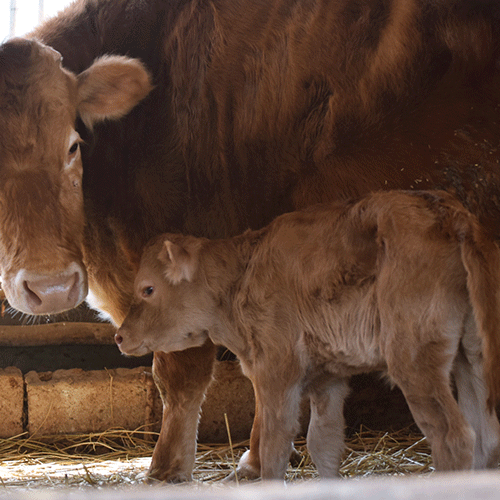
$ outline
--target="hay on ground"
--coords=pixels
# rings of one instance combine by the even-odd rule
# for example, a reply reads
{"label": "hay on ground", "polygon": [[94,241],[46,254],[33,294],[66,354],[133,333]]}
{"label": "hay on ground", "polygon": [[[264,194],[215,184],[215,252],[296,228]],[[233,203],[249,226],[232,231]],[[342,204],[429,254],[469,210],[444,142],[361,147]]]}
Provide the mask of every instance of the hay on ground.
{"label": "hay on ground", "polygon": [[[94,434],[54,436],[36,438],[22,435],[0,441],[0,488],[17,488],[74,487],[78,488],[139,486],[144,484],[157,434],[142,430],[130,431],[119,429],[114,429]],[[395,475],[413,473],[430,473],[432,469],[429,447],[422,435],[405,430],[394,433],[381,433],[362,429],[346,442],[346,449],[340,471],[342,477],[365,476],[378,474]],[[219,483],[228,477],[249,443],[245,441],[240,443],[212,445],[202,444],[198,446],[194,477],[200,483]],[[306,450],[305,440],[298,440],[295,445],[300,454],[300,462],[289,466],[286,479],[290,481],[303,481],[317,478],[318,474]]]}

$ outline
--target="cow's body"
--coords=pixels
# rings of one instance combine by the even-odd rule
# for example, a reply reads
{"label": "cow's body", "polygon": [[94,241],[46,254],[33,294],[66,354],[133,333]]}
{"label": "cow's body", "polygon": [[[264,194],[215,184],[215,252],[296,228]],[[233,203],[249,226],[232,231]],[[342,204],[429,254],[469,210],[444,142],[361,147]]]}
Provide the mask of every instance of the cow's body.
{"label": "cow's body", "polygon": [[[343,404],[350,375],[381,370],[402,389],[414,417],[431,444],[435,469],[444,470],[497,467],[500,454],[500,427],[493,407],[500,394],[500,253],[495,243],[487,238],[475,218],[452,197],[442,192],[406,193],[395,191],[373,194],[355,203],[315,206],[278,217],[268,227],[226,240],[208,240],[169,234],[156,238],[146,249],[136,278],[134,299],[129,313],[115,337],[120,348],[125,354],[140,355],[150,351],[168,352],[202,345],[207,338],[232,350],[239,356],[244,372],[252,381],[259,400],[262,420],[260,450],[262,478],[282,479],[298,424],[299,408],[303,393],[311,399],[311,420],[308,433],[308,446],[322,477],[337,475],[342,452]],[[458,405],[451,390],[452,375],[457,383]]]}
{"label": "cow's body", "polygon": [[[422,2],[415,0],[218,0],[211,2],[200,0],[81,0],[41,26],[31,35],[62,53],[65,67],[77,74],[89,67],[97,56],[110,52],[140,58],[151,72],[155,88],[147,98],[122,120],[97,124],[92,134],[80,124],[77,130],[88,145],[83,149],[85,232],[75,224],[73,244],[80,246],[93,304],[120,325],[126,314],[131,297],[134,264],[148,238],[163,231],[180,231],[217,238],[264,225],[279,213],[315,202],[358,195],[374,189],[439,187],[454,190],[465,204],[475,212],[493,235],[500,235],[498,184],[500,75],[498,69],[500,9],[496,1],[447,0]],[[215,348],[210,343],[191,352],[155,355],[153,369],[165,406],[161,435],[152,460],[151,474],[159,479],[181,480],[191,477],[199,409],[212,369]],[[31,265],[40,279],[39,293],[49,296],[55,288],[53,278],[65,275],[59,266],[67,266],[66,243],[59,246],[61,256],[50,253],[50,267],[19,248],[43,249],[35,235],[27,246],[21,204],[3,208],[14,222],[19,219],[19,241],[0,255],[2,270],[10,256],[23,254],[18,269]],[[26,143],[26,134],[5,133],[0,126],[0,154],[14,142],[21,150],[60,147],[58,131],[64,116],[48,119],[26,114],[23,127],[44,127],[52,133],[53,144]],[[7,283],[2,271],[3,285],[9,298],[26,291],[23,279]],[[26,182],[40,186],[38,162],[23,166]],[[244,459],[244,467],[258,474],[259,457],[252,453]],[[14,59],[28,68],[39,69],[37,59]],[[0,56],[0,70],[11,62],[6,50]],[[55,231],[45,233],[47,241],[56,242],[62,236]],[[258,420],[252,435],[252,450],[258,442]],[[52,297],[49,310],[57,311],[57,300]],[[0,164],[4,177],[12,175]],[[36,222],[44,230],[43,217]],[[0,118],[4,114],[0,95]],[[66,299],[59,309],[69,307]]]}

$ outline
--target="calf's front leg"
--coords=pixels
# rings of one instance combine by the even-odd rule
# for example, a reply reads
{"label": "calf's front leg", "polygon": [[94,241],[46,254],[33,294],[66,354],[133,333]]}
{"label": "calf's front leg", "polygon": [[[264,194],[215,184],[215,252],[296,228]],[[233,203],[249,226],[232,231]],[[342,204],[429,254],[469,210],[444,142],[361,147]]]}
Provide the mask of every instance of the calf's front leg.
{"label": "calf's front leg", "polygon": [[260,441],[259,450],[261,476],[263,480],[283,479],[290,458],[291,444],[298,431],[298,421],[302,391],[300,385],[284,386],[282,381],[278,380],[276,384],[267,382],[262,385],[257,383],[254,385],[261,409]]}
{"label": "calf's front leg", "polygon": [[[236,473],[232,473],[227,477],[225,481],[231,481],[235,480],[236,476],[240,479],[254,480],[260,478],[261,473],[260,452],[260,431],[262,423],[261,405],[259,403],[257,393],[254,389],[255,397],[255,416],[252,427],[250,438],[250,447],[241,457],[236,470]],[[300,464],[302,457],[298,451],[294,447],[291,441],[290,446],[291,450],[290,461],[296,465]]]}
{"label": "calf's front leg", "polygon": [[235,473],[233,473],[225,480],[230,481],[235,480],[235,474],[238,479],[246,479],[251,480],[260,478],[260,469],[261,469],[259,452],[260,444],[260,432],[262,415],[257,393],[254,390],[255,398],[255,414],[250,437],[250,448],[244,453],[240,459]]}
{"label": "calf's front leg", "polygon": [[191,481],[195,458],[197,431],[201,405],[204,399],[206,390],[211,381],[216,350],[212,342],[207,341],[203,346],[182,351],[167,353],[155,352],[153,362],[153,376],[161,396],[163,404],[163,418],[159,437],[154,450],[148,476],[153,479],[172,482]]}

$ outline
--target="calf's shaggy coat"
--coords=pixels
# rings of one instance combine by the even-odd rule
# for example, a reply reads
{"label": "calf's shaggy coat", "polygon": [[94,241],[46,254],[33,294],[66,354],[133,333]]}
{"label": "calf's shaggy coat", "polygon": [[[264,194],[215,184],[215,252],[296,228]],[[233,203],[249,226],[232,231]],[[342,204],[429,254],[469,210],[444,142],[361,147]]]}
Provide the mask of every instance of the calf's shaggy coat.
{"label": "calf's shaggy coat", "polygon": [[[290,444],[296,434],[300,399],[307,394],[311,404],[311,418],[307,439],[309,449],[322,477],[336,476],[343,447],[343,404],[350,375],[377,370],[386,373],[390,381],[401,388],[416,421],[431,444],[435,467],[441,470],[497,467],[500,452],[499,423],[493,408],[500,393],[500,320],[499,287],[500,257],[498,248],[486,235],[474,216],[450,195],[443,192],[395,192],[375,193],[355,202],[320,205],[280,216],[264,229],[221,241],[170,234],[157,237],[145,250],[135,284],[135,298],[129,313],[115,337],[120,348],[125,354],[142,355],[149,351],[171,352],[202,345],[208,338],[229,348],[239,356],[244,373],[252,380],[256,394],[260,433],[260,457],[262,478],[283,478],[290,451]],[[456,400],[450,382],[455,381]]]}

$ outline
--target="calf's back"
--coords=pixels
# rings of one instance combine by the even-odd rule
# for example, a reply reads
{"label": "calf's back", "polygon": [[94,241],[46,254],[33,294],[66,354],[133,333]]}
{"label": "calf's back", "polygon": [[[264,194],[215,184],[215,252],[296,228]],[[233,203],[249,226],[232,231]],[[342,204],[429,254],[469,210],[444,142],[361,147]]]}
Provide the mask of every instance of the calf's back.
{"label": "calf's back", "polygon": [[[259,344],[258,352],[274,348],[281,352],[285,345],[303,347],[314,363],[327,364],[341,376],[410,362],[419,345],[426,344],[452,349],[457,340],[453,337],[457,324],[471,316],[480,321],[486,347],[493,344],[490,354],[498,357],[498,331],[491,318],[498,304],[499,262],[497,247],[485,234],[475,218],[448,194],[441,192],[391,192],[374,194],[357,202],[319,205],[279,217],[263,232],[247,233],[247,239],[258,239],[247,266],[233,299],[233,315],[241,323],[235,331],[248,332],[247,343]],[[490,324],[484,324],[485,310],[490,317]],[[497,374],[498,367],[488,366],[492,373]],[[399,349],[391,349],[395,342]]]}

